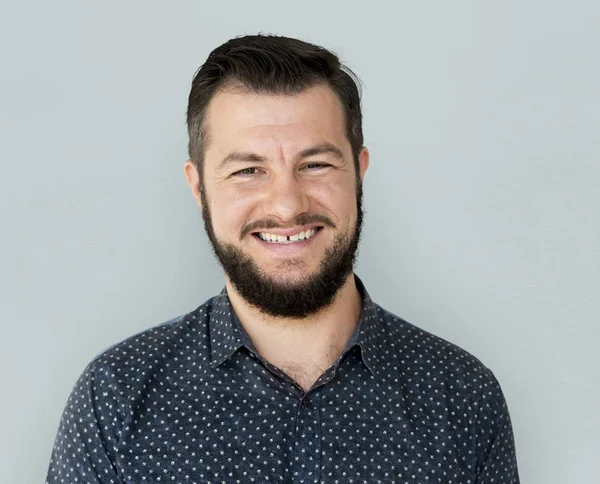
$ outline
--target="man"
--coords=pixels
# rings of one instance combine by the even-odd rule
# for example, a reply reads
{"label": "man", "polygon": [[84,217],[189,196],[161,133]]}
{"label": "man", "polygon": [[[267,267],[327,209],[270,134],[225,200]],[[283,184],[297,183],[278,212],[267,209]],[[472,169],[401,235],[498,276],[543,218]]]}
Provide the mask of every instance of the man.
{"label": "man", "polygon": [[188,105],[189,158],[183,170],[201,211],[207,234],[226,275],[223,291],[191,312],[132,337],[104,352],[89,364],[75,386],[63,414],[48,473],[48,482],[191,482],[200,483],[233,482],[345,483],[356,482],[439,483],[519,483],[510,417],[502,391],[492,372],[471,354],[404,321],[374,303],[353,270],[362,224],[362,181],[369,164],[369,152],[363,145],[360,99],[355,78],[331,51],[298,40],[271,36],[248,36],[234,39],[215,49],[194,77]]}

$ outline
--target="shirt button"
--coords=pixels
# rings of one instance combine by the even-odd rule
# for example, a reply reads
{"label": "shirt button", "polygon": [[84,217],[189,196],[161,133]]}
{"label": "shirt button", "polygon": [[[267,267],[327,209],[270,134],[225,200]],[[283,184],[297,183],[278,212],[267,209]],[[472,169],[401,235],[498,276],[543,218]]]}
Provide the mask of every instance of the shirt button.
{"label": "shirt button", "polygon": [[310,398],[306,396],[302,399],[301,403],[303,407],[307,407],[310,406]]}

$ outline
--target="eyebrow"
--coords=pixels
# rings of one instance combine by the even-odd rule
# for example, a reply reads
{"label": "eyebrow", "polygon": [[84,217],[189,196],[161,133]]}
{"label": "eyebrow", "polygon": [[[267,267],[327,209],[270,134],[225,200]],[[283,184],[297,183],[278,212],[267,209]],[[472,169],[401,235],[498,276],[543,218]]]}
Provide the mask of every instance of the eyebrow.
{"label": "eyebrow", "polygon": [[[303,150],[298,153],[295,158],[295,162],[309,157],[324,154],[334,155],[336,158],[343,159],[343,152],[333,144],[325,142]],[[267,162],[268,158],[265,157],[252,152],[240,152],[234,151],[225,156],[218,166],[221,168],[229,163],[238,161],[256,163]]]}

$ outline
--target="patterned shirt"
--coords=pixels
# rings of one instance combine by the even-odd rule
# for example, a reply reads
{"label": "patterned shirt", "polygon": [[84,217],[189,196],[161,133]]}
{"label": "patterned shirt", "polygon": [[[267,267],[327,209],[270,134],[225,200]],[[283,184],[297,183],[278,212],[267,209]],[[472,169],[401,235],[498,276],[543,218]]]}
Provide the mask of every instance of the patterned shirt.
{"label": "patterned shirt", "polygon": [[126,339],[93,359],[80,376],[64,409],[49,465],[47,483],[175,482],[180,483],[286,483],[519,484],[511,419],[500,385],[492,372],[470,353],[401,319],[373,302],[359,278],[354,276],[363,300],[360,322],[343,353],[306,393],[294,380],[260,356],[235,315],[225,290],[193,311]]}

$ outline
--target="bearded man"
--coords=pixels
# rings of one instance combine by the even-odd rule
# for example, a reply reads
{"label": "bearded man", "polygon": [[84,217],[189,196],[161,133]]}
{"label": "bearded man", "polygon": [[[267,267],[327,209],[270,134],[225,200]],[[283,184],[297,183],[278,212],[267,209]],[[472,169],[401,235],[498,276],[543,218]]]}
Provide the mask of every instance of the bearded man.
{"label": "bearded man", "polygon": [[202,214],[208,237],[226,276],[223,291],[192,311],[132,337],[106,350],[86,367],[67,402],[53,450],[47,482],[164,482],[217,483],[225,482],[346,483],[355,482],[440,483],[519,483],[510,415],[500,386],[492,372],[470,353],[411,324],[377,305],[353,270],[363,222],[362,183],[369,164],[369,152],[363,144],[361,107],[357,78],[331,51],[296,39],[255,34],[233,39],[216,48],[194,76],[188,106],[189,159],[184,166],[184,174]]}

